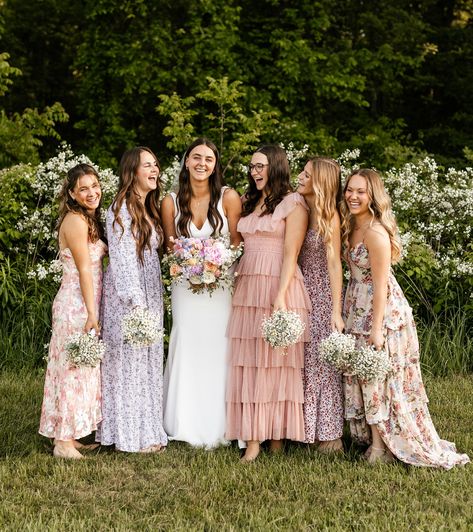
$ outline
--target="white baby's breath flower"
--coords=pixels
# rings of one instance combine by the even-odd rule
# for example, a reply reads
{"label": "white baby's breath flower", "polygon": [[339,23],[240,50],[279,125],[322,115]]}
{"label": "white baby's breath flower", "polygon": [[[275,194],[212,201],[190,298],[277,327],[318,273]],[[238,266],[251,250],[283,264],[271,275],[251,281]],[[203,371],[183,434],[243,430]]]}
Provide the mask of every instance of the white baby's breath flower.
{"label": "white baby's breath flower", "polygon": [[265,317],[262,322],[261,326],[263,339],[274,348],[285,348],[296,343],[302,335],[305,329],[305,325],[297,312],[279,309],[273,312],[270,317]]}
{"label": "white baby's breath flower", "polygon": [[164,332],[160,325],[161,321],[159,316],[145,308],[137,307],[124,317],[122,325],[122,329],[124,340],[135,347],[148,347],[154,345],[163,338]]}

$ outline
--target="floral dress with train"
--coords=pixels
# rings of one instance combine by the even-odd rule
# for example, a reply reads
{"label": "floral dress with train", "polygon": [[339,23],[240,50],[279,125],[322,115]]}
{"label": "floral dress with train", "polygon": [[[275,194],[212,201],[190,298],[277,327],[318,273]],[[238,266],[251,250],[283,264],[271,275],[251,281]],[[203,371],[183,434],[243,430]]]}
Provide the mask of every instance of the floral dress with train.
{"label": "floral dress with train", "polygon": [[[385,347],[391,360],[392,371],[384,381],[366,383],[360,381],[354,376],[344,376],[345,416],[349,423],[352,437],[360,442],[370,443],[370,431],[368,425],[376,424],[384,443],[397,458],[408,464],[449,469],[456,465],[466,464],[470,461],[467,455],[457,453],[454,443],[440,439],[432,421],[427,405],[428,401],[422,380],[419,361],[419,347],[416,329],[411,310],[392,272],[390,272],[388,282],[388,293],[384,323],[386,338]],[[355,336],[358,344],[365,344],[370,334],[373,314],[373,282],[368,251],[365,244],[361,242],[349,251],[350,280],[345,294],[344,311],[346,332]]]}
{"label": "floral dress with train", "polygon": [[[70,249],[66,248],[60,251],[60,259],[63,269],[61,286],[54,300],[52,310],[52,332],[45,381],[39,433],[47,437],[65,441],[81,438],[96,430],[101,418],[100,366],[74,368],[68,363],[65,347],[68,337],[75,333],[82,333],[87,319],[87,312],[80,287],[79,274]],[[94,293],[97,312],[99,308],[102,288],[102,262],[108,247],[99,240],[88,245],[91,263]]]}

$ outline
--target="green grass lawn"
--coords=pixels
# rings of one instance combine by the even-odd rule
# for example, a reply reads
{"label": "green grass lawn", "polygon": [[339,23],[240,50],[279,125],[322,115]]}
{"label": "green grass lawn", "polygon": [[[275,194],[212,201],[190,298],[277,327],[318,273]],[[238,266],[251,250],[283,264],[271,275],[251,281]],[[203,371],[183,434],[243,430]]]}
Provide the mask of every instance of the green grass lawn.
{"label": "green grass lawn", "polygon": [[[291,445],[282,456],[270,456],[265,453],[253,464],[240,464],[238,449],[231,447],[210,451],[192,449],[184,444],[171,443],[163,455],[131,455],[102,451],[89,454],[86,460],[79,462],[58,461],[51,456],[48,440],[37,435],[37,429],[42,391],[42,375],[3,373],[0,379],[0,530],[7,530],[238,530],[473,530],[473,465],[448,471],[408,467],[399,464],[371,467],[361,461],[358,448],[350,447],[345,457],[331,458],[321,456],[301,445]],[[427,379],[431,410],[437,429],[443,438],[455,441],[459,449],[473,456],[473,376]]]}

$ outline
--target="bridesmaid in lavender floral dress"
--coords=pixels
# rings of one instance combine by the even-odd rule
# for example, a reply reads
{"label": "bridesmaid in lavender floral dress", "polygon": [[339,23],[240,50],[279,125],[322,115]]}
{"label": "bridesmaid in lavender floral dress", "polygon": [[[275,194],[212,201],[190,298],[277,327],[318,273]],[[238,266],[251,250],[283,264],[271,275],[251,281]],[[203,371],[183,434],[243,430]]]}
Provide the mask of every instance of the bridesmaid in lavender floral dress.
{"label": "bridesmaid in lavender floral dress", "polygon": [[71,459],[80,459],[84,456],[78,451],[87,447],[76,440],[95,431],[101,418],[100,367],[71,367],[67,360],[65,345],[68,337],[74,333],[88,332],[92,329],[99,333],[98,315],[102,284],[102,261],[107,248],[101,238],[103,231],[100,221],[100,208],[101,192],[96,170],[88,164],[80,164],[69,170],[61,195],[60,213],[58,225],[60,257],[63,268],[62,282],[53,304],[53,321],[39,432],[46,437],[54,438],[54,456]]}
{"label": "bridesmaid in lavender floral dress", "polygon": [[163,317],[163,297],[158,250],[162,236],[158,206],[159,194],[159,168],[157,158],[149,148],[138,147],[127,151],[120,162],[120,178],[118,194],[107,213],[107,232],[110,256],[110,263],[105,275],[102,305],[103,339],[108,347],[102,363],[103,421],[97,435],[102,445],[115,445],[116,450],[131,452],[158,452],[164,449],[167,443],[167,437],[162,424],[163,412],[162,403],[163,381],[163,341],[146,348],[135,348],[124,342],[121,328],[123,317],[136,307],[145,307]]}
{"label": "bridesmaid in lavender floral dress", "polygon": [[304,417],[306,441],[311,444],[318,444],[318,451],[324,453],[342,451],[343,411],[342,376],[336,369],[321,360],[318,350],[320,342],[334,330],[342,331],[344,326],[341,314],[342,282],[340,221],[337,204],[341,194],[340,167],[334,160],[326,158],[316,158],[308,161],[298,178],[299,185],[298,192],[303,195],[310,209],[309,229],[300,252],[299,260],[305,284],[311,300],[312,310],[310,317],[310,343],[305,344],[305,355],[303,375],[304,387]]}

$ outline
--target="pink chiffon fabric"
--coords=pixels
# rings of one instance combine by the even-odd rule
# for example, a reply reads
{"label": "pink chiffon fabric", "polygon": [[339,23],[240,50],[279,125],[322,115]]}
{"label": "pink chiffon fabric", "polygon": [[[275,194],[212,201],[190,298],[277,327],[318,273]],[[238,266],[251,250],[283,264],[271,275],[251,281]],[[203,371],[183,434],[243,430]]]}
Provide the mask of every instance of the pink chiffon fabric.
{"label": "pink chiffon fabric", "polygon": [[238,229],[244,239],[244,254],[237,269],[237,277],[232,304],[232,312],[227,330],[229,341],[229,373],[226,398],[227,406],[227,421],[226,438],[231,440],[256,441],[288,439],[304,442],[303,394],[302,373],[304,361],[304,342],[308,342],[308,313],[310,309],[310,301],[304,285],[301,272],[298,266],[288,289],[286,297],[287,309],[297,311],[306,325],[305,335],[300,341],[288,348],[285,355],[281,349],[274,349],[262,339],[261,323],[264,317],[271,315],[271,306],[277,294],[283,258],[286,217],[299,205],[307,207],[301,195],[292,192],[284,198],[271,215],[261,216],[253,213],[239,220]]}

